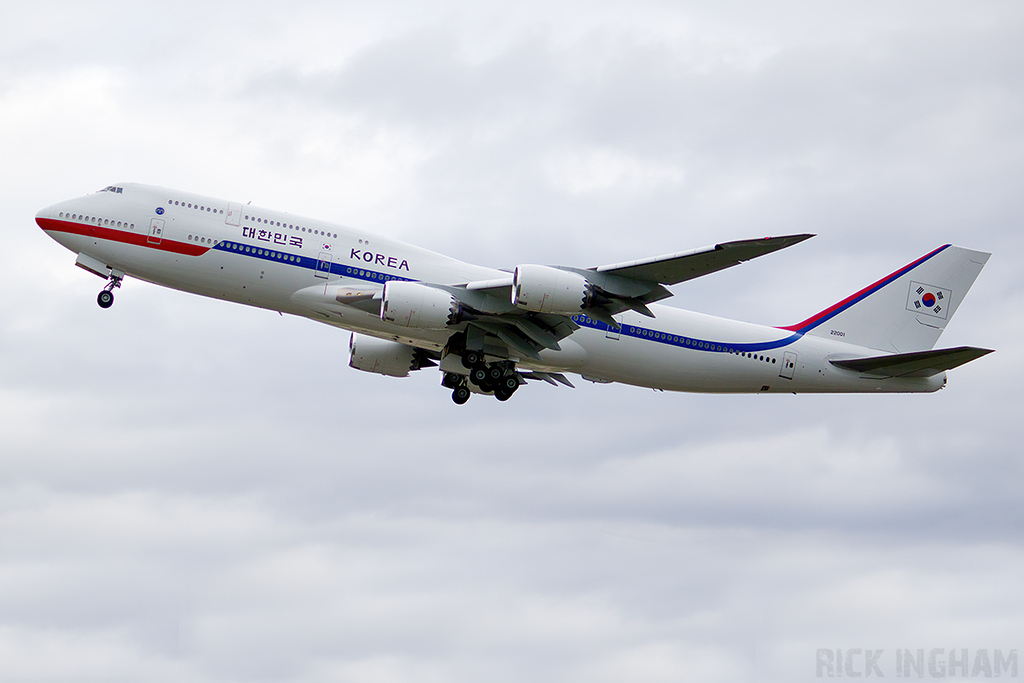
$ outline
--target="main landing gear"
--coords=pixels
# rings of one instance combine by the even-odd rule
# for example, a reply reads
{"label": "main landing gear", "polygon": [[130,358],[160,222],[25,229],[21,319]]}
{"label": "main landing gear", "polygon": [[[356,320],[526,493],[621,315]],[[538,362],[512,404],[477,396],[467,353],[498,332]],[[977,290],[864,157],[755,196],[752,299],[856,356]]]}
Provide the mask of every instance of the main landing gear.
{"label": "main landing gear", "polygon": [[452,394],[452,400],[458,405],[463,405],[468,401],[471,395],[471,390],[464,384],[455,387]]}
{"label": "main landing gear", "polygon": [[468,376],[450,372],[443,377],[442,385],[453,390],[452,398],[455,403],[461,405],[467,402],[471,394],[470,383],[484,393],[492,393],[500,401],[507,401],[519,387],[521,380],[512,362],[498,362],[487,364],[481,352],[468,350],[461,355],[462,365],[470,371]]}
{"label": "main landing gear", "polygon": [[123,277],[111,275],[105,287],[97,296],[97,302],[100,307],[104,309],[110,308],[113,304],[114,300],[113,289],[120,287]]}
{"label": "main landing gear", "polygon": [[520,379],[512,363],[504,362],[486,363],[482,354],[475,351],[468,351],[463,354],[462,364],[470,370],[469,381],[485,393],[490,392],[500,401],[507,401],[519,387]]}

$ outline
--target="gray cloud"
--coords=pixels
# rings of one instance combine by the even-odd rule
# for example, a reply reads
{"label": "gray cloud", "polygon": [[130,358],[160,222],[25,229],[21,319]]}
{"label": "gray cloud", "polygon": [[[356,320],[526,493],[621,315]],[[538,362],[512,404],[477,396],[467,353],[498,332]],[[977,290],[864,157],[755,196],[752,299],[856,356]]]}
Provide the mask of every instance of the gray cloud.
{"label": "gray cloud", "polygon": [[[965,10],[955,3],[856,6],[600,4],[493,8],[443,3],[427,15],[418,6],[185,4],[172,9],[58,3],[8,8],[0,35],[0,138],[5,248],[0,273],[8,293],[0,320],[0,538],[0,668],[13,679],[569,680],[810,679],[819,647],[1020,647],[1019,423],[1023,317],[1017,312],[1021,155],[1019,8],[999,3]],[[100,283],[32,224],[39,207],[121,180],[151,182],[286,209],[388,234],[476,262],[508,267],[524,261],[590,265],[761,234],[809,231],[820,237],[794,249],[676,288],[675,305],[775,325],[800,320],[947,240],[995,253],[942,342],[994,347],[997,353],[951,373],[949,387],[933,396],[714,396],[661,394],[622,386],[528,387],[505,405],[477,398],[458,409],[428,372],[400,381],[349,370],[346,332],[129,281],[109,312],[92,303]]]}

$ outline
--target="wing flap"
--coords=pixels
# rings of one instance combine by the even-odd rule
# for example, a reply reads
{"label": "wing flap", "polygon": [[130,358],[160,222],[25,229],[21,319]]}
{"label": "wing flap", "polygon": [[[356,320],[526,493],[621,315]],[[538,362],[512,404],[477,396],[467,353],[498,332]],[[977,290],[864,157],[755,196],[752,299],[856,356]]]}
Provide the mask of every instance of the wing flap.
{"label": "wing flap", "polygon": [[560,384],[572,388],[576,388],[562,373],[556,373],[536,371],[524,371],[520,373],[523,378],[527,380],[542,380],[554,386]]}
{"label": "wing flap", "polygon": [[476,328],[487,334],[492,335],[504,343],[511,353],[537,360],[541,360],[537,352],[543,345],[535,342],[531,339],[515,325],[499,321],[494,322],[478,320],[471,323],[470,328]]}
{"label": "wing flap", "polygon": [[993,352],[993,350],[973,347],[957,347],[951,348],[853,359],[835,360],[830,361],[833,365],[862,373],[886,377],[928,377],[959,366]]}

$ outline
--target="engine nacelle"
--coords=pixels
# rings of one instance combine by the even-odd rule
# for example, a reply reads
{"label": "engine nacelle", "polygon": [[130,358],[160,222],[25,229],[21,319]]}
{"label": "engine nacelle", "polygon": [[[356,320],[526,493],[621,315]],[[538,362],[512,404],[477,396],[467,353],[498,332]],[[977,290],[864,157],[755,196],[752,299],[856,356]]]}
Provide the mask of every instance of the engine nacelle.
{"label": "engine nacelle", "polygon": [[442,330],[459,321],[460,304],[457,299],[445,291],[417,283],[394,280],[385,283],[380,315],[383,321],[407,327],[431,330]]}
{"label": "engine nacelle", "polygon": [[536,265],[521,265],[515,268],[511,299],[513,305],[533,312],[573,315],[589,307],[593,294],[593,286],[582,276],[576,273],[546,266]]}
{"label": "engine nacelle", "polygon": [[350,367],[364,371],[397,377],[407,377],[411,371],[421,369],[420,356],[417,349],[397,342],[355,333],[350,338]]}

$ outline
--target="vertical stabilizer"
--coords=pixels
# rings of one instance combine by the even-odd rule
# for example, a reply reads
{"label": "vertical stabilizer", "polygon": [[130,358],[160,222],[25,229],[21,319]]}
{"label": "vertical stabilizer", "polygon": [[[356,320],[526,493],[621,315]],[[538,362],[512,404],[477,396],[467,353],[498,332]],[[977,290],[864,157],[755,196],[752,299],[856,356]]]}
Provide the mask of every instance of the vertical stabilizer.
{"label": "vertical stabilizer", "polygon": [[950,245],[944,245],[830,307],[800,323],[783,328],[804,334],[842,340],[849,343],[890,352],[903,353],[932,349],[991,254]]}

